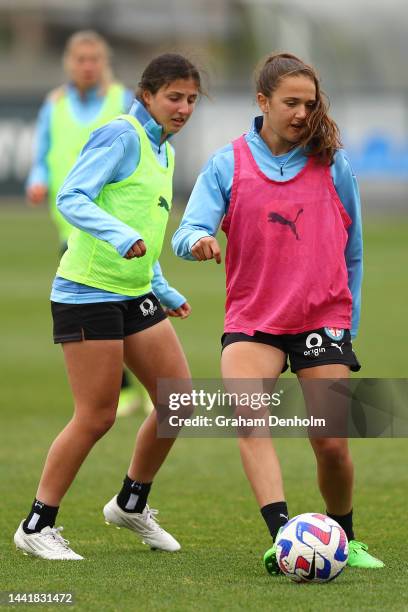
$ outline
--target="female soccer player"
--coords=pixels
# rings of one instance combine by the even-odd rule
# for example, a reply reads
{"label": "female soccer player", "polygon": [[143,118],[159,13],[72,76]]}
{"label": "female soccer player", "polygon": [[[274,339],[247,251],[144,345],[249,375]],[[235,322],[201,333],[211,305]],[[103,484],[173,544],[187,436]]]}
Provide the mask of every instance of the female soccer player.
{"label": "female soccer player", "polygon": [[[57,194],[64,180],[76,161],[82,148],[93,131],[123,112],[127,112],[133,101],[133,92],[114,80],[110,63],[111,51],[105,39],[93,30],[78,31],[67,40],[62,62],[69,82],[49,93],[39,113],[34,163],[27,181],[26,195],[30,205],[39,206],[48,195],[50,213],[57,229],[60,242],[61,254],[65,251],[72,226],[59,211],[56,204]],[[151,402],[142,386],[138,391],[124,370],[118,409],[118,416],[125,416],[133,411],[140,397],[146,411],[150,408]],[[177,308],[185,302],[184,297],[169,285],[165,279],[157,274],[153,290],[162,304],[171,309]]]}
{"label": "female soccer player", "polygon": [[[54,525],[60,503],[87,455],[97,440],[107,432],[114,422],[121,381],[123,360],[149,392],[154,405],[156,401],[156,379],[161,378],[188,379],[190,375],[186,360],[175,333],[152,290],[152,279],[160,275],[158,261],[171,205],[174,156],[168,137],[182,129],[191,115],[201,89],[199,72],[187,59],[177,54],[164,54],[152,60],[143,73],[136,99],[128,114],[119,117],[93,133],[59,192],[58,207],[67,220],[74,226],[55,278],[51,295],[54,324],[54,341],[62,344],[67,371],[75,402],[74,417],[56,438],[49,451],[32,508],[14,536],[16,546],[26,552],[47,559],[83,559],[68,546]],[[181,547],[174,538],[160,527],[147,501],[153,479],[169,452],[174,440],[157,438],[156,416],[153,412],[146,418],[137,435],[135,449],[121,490],[103,507],[106,521],[132,530],[153,548],[175,551]],[[182,318],[189,316],[191,306],[186,302],[169,313]]]}
{"label": "female soccer player", "polygon": [[105,39],[96,32],[90,30],[76,32],[67,41],[63,57],[63,63],[68,82],[49,93],[39,112],[37,123],[36,146],[34,160],[27,182],[26,193],[29,202],[34,206],[42,203],[48,195],[51,216],[56,226],[62,250],[64,250],[72,227],[57,209],[56,196],[64,180],[74,164],[81,150],[94,130],[123,112],[127,112],[132,103],[133,93],[121,84],[114,81],[110,64],[111,51]]}
{"label": "female soccer player", "polygon": [[[357,183],[346,153],[341,147],[337,125],[329,116],[316,71],[292,54],[276,53],[268,57],[259,72],[256,83],[257,101],[263,116],[256,117],[249,132],[215,153],[199,175],[180,226],[172,240],[176,254],[186,259],[221,261],[220,247],[214,237],[221,222],[227,236],[226,273],[227,295],[221,372],[226,379],[276,379],[286,367],[287,356],[299,380],[348,378],[350,369],[358,372],[360,366],[352,349],[351,337],[356,335],[359,319],[362,266],[362,247],[360,205]],[[383,563],[369,554],[366,545],[355,540],[352,518],[353,468],[347,438],[310,438],[316,458],[319,488],[326,504],[326,512],[343,526],[350,543],[349,565],[359,567],[382,567]],[[243,465],[273,540],[288,518],[279,463],[270,438],[246,437],[238,439]],[[279,573],[275,545],[263,556],[266,567],[271,574]]]}

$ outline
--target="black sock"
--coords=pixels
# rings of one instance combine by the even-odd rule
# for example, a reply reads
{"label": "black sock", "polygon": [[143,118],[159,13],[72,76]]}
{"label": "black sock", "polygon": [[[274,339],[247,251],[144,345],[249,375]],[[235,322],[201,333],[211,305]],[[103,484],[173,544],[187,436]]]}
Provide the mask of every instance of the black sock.
{"label": "black sock", "polygon": [[355,539],[353,528],[353,509],[348,514],[344,515],[336,515],[326,512],[327,516],[333,519],[342,527],[346,534],[348,541]]}
{"label": "black sock", "polygon": [[273,540],[275,540],[277,534],[281,526],[285,525],[288,520],[288,510],[287,505],[285,501],[280,501],[263,506],[260,511],[266,523]]}
{"label": "black sock", "polygon": [[129,376],[124,368],[122,375],[121,389],[129,388],[131,385],[129,377]]}
{"label": "black sock", "polygon": [[152,483],[143,483],[131,480],[126,474],[126,476],[123,482],[123,486],[117,497],[117,502],[119,506],[123,511],[131,513],[137,512],[142,513],[146,505],[148,496],[152,485]]}
{"label": "black sock", "polygon": [[36,499],[35,498],[30,512],[23,524],[23,531],[28,534],[32,533],[39,532],[46,526],[53,527],[55,522],[59,507],[48,506]]}

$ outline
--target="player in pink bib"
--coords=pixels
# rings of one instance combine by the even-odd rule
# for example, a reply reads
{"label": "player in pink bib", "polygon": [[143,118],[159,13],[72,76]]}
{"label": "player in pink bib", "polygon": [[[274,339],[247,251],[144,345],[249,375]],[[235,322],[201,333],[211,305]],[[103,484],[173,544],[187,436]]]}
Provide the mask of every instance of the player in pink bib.
{"label": "player in pink bib", "polygon": [[[222,374],[227,386],[234,380],[251,380],[261,388],[262,379],[276,379],[287,367],[287,357],[304,390],[312,379],[347,379],[352,371],[361,369],[350,343],[358,328],[362,262],[360,204],[357,184],[346,154],[342,149],[337,125],[328,115],[328,106],[323,96],[315,70],[294,55],[277,52],[268,57],[257,75],[257,101],[263,116],[256,117],[251,131],[214,154],[198,178],[181,224],[173,239],[175,254],[188,259],[221,261],[221,251],[215,236],[220,224],[227,237],[226,264],[226,313],[223,339]],[[352,514],[353,465],[346,437],[309,437],[316,458],[319,489],[326,505],[326,513],[343,527],[349,541],[348,566],[378,568],[385,564],[368,553],[367,546],[355,539]],[[289,520],[279,462],[270,436],[249,435],[238,438],[243,466],[274,542],[280,529]],[[264,555],[265,568],[272,574],[280,573],[275,544]],[[315,387],[313,393],[304,393],[308,407],[316,408]]]}
{"label": "player in pink bib", "polygon": [[228,238],[226,258],[227,290],[225,332],[242,332],[252,336],[257,331],[273,334],[295,334],[326,326],[349,329],[351,325],[351,300],[344,252],[347,241],[347,228],[351,221],[334,188],[329,167],[310,157],[304,167],[294,178],[281,182],[270,179],[259,169],[244,137],[233,142],[234,160],[234,174],[231,200],[222,227]]}

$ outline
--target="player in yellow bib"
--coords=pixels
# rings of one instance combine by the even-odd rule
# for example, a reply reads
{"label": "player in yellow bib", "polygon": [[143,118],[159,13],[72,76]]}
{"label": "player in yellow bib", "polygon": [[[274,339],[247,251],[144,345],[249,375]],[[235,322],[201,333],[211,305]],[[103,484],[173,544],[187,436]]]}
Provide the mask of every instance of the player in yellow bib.
{"label": "player in yellow bib", "polygon": [[[68,39],[64,54],[64,67],[67,78],[67,83],[50,92],[40,110],[38,118],[34,162],[27,181],[26,195],[29,203],[34,206],[41,204],[47,196],[50,214],[58,233],[61,251],[65,251],[72,226],[58,210],[56,203],[57,193],[74,164],[92,132],[121,113],[128,111],[133,101],[133,92],[114,80],[110,63],[111,52],[106,40],[93,30],[78,31]],[[142,386],[135,385],[124,370],[122,381],[122,388],[118,408],[118,415],[123,416],[130,414],[141,402],[146,412],[151,410],[150,398]],[[182,296],[178,295],[178,303],[182,303]]]}
{"label": "player in yellow bib", "polygon": [[[200,74],[193,64],[179,54],[164,54],[152,60],[143,73],[136,99],[127,115],[122,115],[93,132],[57,196],[58,209],[74,228],[71,233],[54,282],[51,295],[55,342],[62,344],[68,376],[75,402],[73,418],[51,445],[31,510],[21,523],[14,537],[15,545],[27,553],[47,559],[79,560],[84,558],[72,550],[54,526],[60,503],[93,445],[109,430],[115,419],[121,381],[123,360],[148,391],[155,406],[157,399],[157,379],[190,380],[189,369],[179,341],[155,294],[168,292],[168,314],[182,318],[188,316],[191,309],[184,297],[180,305],[162,277],[158,262],[171,205],[174,152],[167,138],[182,129],[192,113],[201,88]],[[151,484],[174,442],[174,438],[158,438],[156,413],[152,413],[146,418],[137,435],[135,448],[121,490],[105,506],[103,511],[106,522],[132,530],[149,546],[171,552],[179,550],[179,542],[159,526],[154,511],[146,504]]]}

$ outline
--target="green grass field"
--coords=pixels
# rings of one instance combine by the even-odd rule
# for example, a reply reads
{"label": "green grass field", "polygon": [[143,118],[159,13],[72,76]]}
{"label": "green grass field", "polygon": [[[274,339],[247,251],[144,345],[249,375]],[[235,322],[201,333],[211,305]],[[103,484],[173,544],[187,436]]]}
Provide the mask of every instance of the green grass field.
{"label": "green grass field", "polygon": [[[0,456],[1,499],[0,530],[0,591],[74,591],[77,609],[87,611],[171,611],[272,610],[407,610],[408,569],[405,551],[408,534],[406,515],[407,498],[406,461],[408,445],[406,440],[353,440],[352,445],[356,468],[355,512],[357,536],[368,543],[372,551],[385,560],[386,569],[374,571],[347,570],[334,582],[327,585],[295,585],[285,578],[272,579],[265,573],[260,559],[271,542],[242,471],[235,439],[180,439],[156,481],[149,502],[161,510],[161,522],[182,542],[182,552],[173,555],[150,551],[133,538],[130,532],[105,526],[101,511],[105,502],[117,491],[126,470],[134,436],[142,417],[138,415],[118,421],[106,437],[95,447],[64,501],[57,524],[63,524],[74,549],[86,557],[82,563],[52,563],[24,556],[15,550],[11,540],[19,521],[24,517],[33,498],[48,445],[70,417],[71,401],[60,348],[52,344],[48,296],[50,284],[56,268],[58,244],[45,212],[9,206],[0,208],[1,242],[1,407],[2,418]],[[408,299],[406,276],[408,219],[379,219],[366,224],[366,269],[361,333],[355,346],[366,377],[407,377],[406,330],[406,306]],[[189,297],[194,313],[188,321],[175,321],[195,378],[219,376],[219,338],[222,328],[223,304],[223,270],[212,262],[196,264],[177,261],[166,247],[161,263],[169,280]],[[282,462],[290,513],[325,510],[315,486],[314,463],[306,440],[277,440],[277,446]]]}

